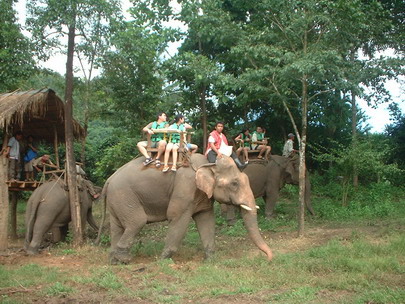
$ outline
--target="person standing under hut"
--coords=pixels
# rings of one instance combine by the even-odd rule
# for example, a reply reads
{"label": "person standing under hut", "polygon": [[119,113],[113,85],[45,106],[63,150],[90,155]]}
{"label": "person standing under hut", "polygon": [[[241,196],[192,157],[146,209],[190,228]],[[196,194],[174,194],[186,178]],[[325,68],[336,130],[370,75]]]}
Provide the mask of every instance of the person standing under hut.
{"label": "person standing under hut", "polygon": [[258,126],[252,136],[252,142],[254,151],[255,150],[260,150],[259,154],[257,158],[259,159],[263,159],[263,153],[264,155],[265,153],[264,158],[268,160],[271,151],[271,147],[267,145],[268,143],[267,139],[265,138],[265,134],[264,129],[260,126]]}
{"label": "person standing under hut", "polygon": [[244,152],[245,160],[245,164],[247,164],[249,163],[249,159],[248,152],[251,148],[251,136],[249,132],[249,129],[244,129],[235,139],[235,141],[240,143],[240,147],[239,147],[236,152],[238,159],[242,150]]}
{"label": "person standing under hut", "polygon": [[170,156],[171,150],[173,154],[173,164],[170,171],[177,171],[177,167],[176,163],[177,163],[178,150],[180,146],[180,136],[184,136],[180,133],[192,128],[192,126],[186,123],[185,124],[185,119],[183,115],[179,114],[175,117],[175,122],[171,125],[170,125],[169,129],[178,130],[179,133],[170,133],[168,143],[166,147],[164,158],[164,166],[162,172],[166,172],[169,171],[168,161]]}
{"label": "person standing under hut", "polygon": [[34,179],[34,173],[33,162],[35,158],[36,158],[38,154],[38,150],[34,145],[34,139],[32,135],[27,136],[27,143],[24,156],[24,162],[25,180],[28,181],[33,181]]}
{"label": "person standing under hut", "polygon": [[241,169],[247,165],[242,164],[237,157],[236,153],[232,151],[232,146],[229,146],[226,136],[222,133],[224,128],[224,122],[217,122],[215,125],[215,129],[211,132],[208,139],[208,143],[205,155],[210,163],[215,163],[217,158],[222,158],[222,155],[230,156],[235,162],[237,166]]}
{"label": "person standing under hut", "polygon": [[143,131],[151,135],[151,139],[152,143],[151,148],[158,148],[157,156],[154,161],[146,150],[148,142],[146,141],[141,141],[137,143],[138,149],[142,155],[146,158],[142,165],[146,166],[150,164],[150,163],[155,162],[155,166],[158,167],[161,165],[160,158],[164,151],[167,143],[165,139],[165,135],[162,133],[154,133],[152,129],[165,129],[168,125],[166,121],[167,120],[167,116],[165,112],[159,112],[157,116],[157,120],[148,124],[143,129]]}
{"label": "person standing under hut", "polygon": [[20,169],[20,142],[23,138],[23,133],[20,131],[16,131],[13,137],[11,137],[8,143],[4,153],[6,157],[8,157],[9,161],[8,180],[11,181],[16,181],[18,178],[18,173]]}

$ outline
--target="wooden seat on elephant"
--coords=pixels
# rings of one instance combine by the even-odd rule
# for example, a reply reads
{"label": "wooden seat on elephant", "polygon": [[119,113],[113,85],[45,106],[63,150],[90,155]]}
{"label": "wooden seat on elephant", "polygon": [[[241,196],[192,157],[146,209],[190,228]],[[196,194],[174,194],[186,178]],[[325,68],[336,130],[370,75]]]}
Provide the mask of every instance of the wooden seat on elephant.
{"label": "wooden seat on elephant", "polygon": [[[186,143],[191,141],[191,135],[194,133],[192,132],[181,131],[180,134],[180,140],[178,152],[177,162],[177,166],[188,166],[187,154],[192,154],[186,147]],[[146,149],[153,159],[157,156],[158,148],[152,148],[151,134],[147,133],[147,145]],[[154,133],[165,133],[164,140],[168,141],[170,134],[174,133],[178,133],[177,130],[167,130],[169,129],[162,130],[156,129],[152,129]],[[169,158],[168,165],[171,166],[173,165],[173,160],[172,153],[171,151]],[[160,159],[162,161],[164,154],[163,154]]]}

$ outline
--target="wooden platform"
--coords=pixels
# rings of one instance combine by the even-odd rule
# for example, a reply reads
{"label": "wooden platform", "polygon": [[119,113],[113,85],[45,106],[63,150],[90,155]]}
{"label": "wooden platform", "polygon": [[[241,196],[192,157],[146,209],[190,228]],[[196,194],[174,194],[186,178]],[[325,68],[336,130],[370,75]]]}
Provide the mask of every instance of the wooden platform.
{"label": "wooden platform", "polygon": [[33,191],[42,184],[42,182],[36,181],[7,181],[6,184],[8,185],[9,191]]}

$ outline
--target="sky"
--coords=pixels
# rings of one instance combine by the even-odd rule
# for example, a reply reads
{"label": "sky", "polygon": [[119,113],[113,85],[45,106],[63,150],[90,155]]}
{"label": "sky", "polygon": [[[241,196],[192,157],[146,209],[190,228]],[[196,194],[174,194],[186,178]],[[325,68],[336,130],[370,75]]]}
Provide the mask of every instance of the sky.
{"label": "sky", "polygon": [[[377,108],[370,107],[364,100],[358,99],[357,102],[359,108],[362,109],[368,118],[367,122],[371,128],[371,132],[383,132],[387,124],[390,124],[390,117],[388,109],[388,105],[393,102],[397,102],[399,105],[403,113],[405,113],[405,77],[402,77],[398,80],[391,80],[387,81],[385,86],[390,93],[392,98],[389,103],[380,104]],[[40,66],[53,70],[64,76],[66,69],[66,57],[60,54],[56,54],[47,61],[40,63]],[[15,4],[15,8],[18,14],[19,21],[24,27],[25,17],[25,8],[26,0],[20,0]],[[131,18],[127,10],[130,6],[129,0],[123,0],[122,2],[125,18]],[[180,43],[176,43],[169,46],[168,52],[171,56],[175,54]],[[83,75],[80,71],[78,59],[76,58],[74,62],[76,69],[75,75],[79,77]],[[393,52],[388,52],[383,55],[389,56],[393,56]],[[30,33],[24,32],[26,36]],[[92,74],[96,75],[97,73]]]}

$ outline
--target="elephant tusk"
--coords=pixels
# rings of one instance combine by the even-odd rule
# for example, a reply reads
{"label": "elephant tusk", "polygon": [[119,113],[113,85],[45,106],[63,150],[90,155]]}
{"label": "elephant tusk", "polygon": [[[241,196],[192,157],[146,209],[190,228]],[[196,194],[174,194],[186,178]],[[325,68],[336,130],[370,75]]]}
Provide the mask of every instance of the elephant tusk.
{"label": "elephant tusk", "polygon": [[260,209],[261,208],[257,205],[256,204],[256,209]]}
{"label": "elephant tusk", "polygon": [[243,204],[239,206],[242,206],[240,207],[248,211],[252,211],[253,210],[249,207]]}

